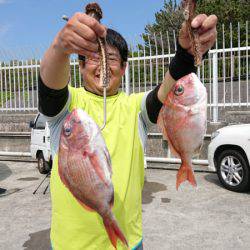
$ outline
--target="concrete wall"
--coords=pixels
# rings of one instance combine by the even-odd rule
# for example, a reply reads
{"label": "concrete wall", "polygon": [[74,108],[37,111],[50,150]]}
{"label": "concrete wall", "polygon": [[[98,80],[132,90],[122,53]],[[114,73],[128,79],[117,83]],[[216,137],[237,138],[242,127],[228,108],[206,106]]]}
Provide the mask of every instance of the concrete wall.
{"label": "concrete wall", "polygon": [[30,152],[30,135],[16,136],[10,135],[6,135],[0,134],[0,151],[17,152]]}
{"label": "concrete wall", "polygon": [[0,113],[0,151],[23,152],[30,152],[30,133],[29,135],[30,130],[29,125],[30,121],[34,120],[36,115],[35,113],[14,113],[10,114]]}
{"label": "concrete wall", "polygon": [[[29,122],[35,118],[36,114],[34,113],[30,113],[26,114],[0,114],[0,151],[26,152],[30,152],[30,137],[27,133],[22,135],[16,136],[12,134],[15,132],[29,132]],[[242,108],[242,110],[236,109],[226,109],[223,113],[219,114],[223,116],[222,122],[214,124],[212,123],[208,123],[207,134],[210,134],[217,129],[233,123],[250,123],[250,112],[249,108]],[[162,136],[157,136],[155,137],[151,137],[148,139],[146,152],[147,156],[156,157],[166,157],[167,153],[167,142],[163,140]],[[207,147],[210,142],[210,138],[205,138],[203,146],[201,150],[199,158],[202,159],[207,159]],[[160,133],[156,125],[150,129],[149,133]],[[11,133],[4,134],[9,131]]]}
{"label": "concrete wall", "polygon": [[0,132],[28,132],[30,131],[29,126],[29,122],[35,119],[36,113],[18,113],[14,113],[10,114],[0,113]]}

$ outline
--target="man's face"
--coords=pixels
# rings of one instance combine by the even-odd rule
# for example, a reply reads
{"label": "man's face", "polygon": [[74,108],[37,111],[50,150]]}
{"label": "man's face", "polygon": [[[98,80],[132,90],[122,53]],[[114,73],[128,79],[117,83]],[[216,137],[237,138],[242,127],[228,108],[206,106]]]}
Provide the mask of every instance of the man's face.
{"label": "man's face", "polygon": [[[121,57],[118,50],[115,48],[107,45],[108,60],[110,76],[110,80],[109,85],[107,89],[107,96],[109,96],[117,94],[119,87],[121,83],[122,77],[125,73],[126,65],[121,65]],[[99,59],[97,58],[86,58],[86,60],[80,67],[81,73],[83,77],[85,84],[85,88],[89,91],[98,95],[103,95],[103,90],[102,83],[100,80],[100,66]]]}

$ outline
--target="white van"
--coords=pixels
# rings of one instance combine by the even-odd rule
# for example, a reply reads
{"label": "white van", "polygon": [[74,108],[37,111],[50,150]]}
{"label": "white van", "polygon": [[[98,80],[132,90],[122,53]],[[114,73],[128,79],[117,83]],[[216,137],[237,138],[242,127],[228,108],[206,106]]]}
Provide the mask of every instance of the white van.
{"label": "white van", "polygon": [[39,113],[36,117],[35,120],[30,122],[31,134],[31,146],[30,144],[31,157],[38,160],[38,169],[41,174],[46,174],[50,172],[52,165],[52,159],[50,147],[50,132],[47,124],[43,116]]}

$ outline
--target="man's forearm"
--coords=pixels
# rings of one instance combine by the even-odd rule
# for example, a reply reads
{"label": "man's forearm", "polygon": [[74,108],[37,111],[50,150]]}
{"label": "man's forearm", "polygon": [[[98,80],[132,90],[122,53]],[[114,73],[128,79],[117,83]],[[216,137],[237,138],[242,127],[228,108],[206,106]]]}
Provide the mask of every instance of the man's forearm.
{"label": "man's forearm", "polygon": [[153,90],[148,93],[146,100],[146,108],[148,117],[152,124],[153,123],[157,123],[157,119],[161,108],[165,100],[168,93],[171,89],[173,85],[174,85],[176,81],[173,79],[169,73],[168,71],[165,76],[165,78],[162,84],[160,84],[153,89]]}
{"label": "man's forearm", "polygon": [[173,79],[168,70],[167,73],[165,75],[163,83],[162,83],[160,88],[158,92],[158,98],[163,104],[165,100],[167,95],[172,88],[173,86],[176,82],[177,81]]}
{"label": "man's forearm", "polygon": [[67,84],[69,80],[70,72],[70,62],[69,55],[68,55],[58,48],[56,44],[56,40],[57,38],[56,37],[54,41],[46,52],[41,62],[40,74],[43,81],[46,86],[52,89],[58,90],[59,89],[63,89]]}
{"label": "man's forearm", "polygon": [[176,82],[178,80],[184,76],[189,74],[193,72],[196,73],[197,69],[194,65],[194,59],[193,55],[189,54],[188,51],[182,48],[178,42],[177,44],[177,49],[176,53],[169,66],[169,69],[165,76],[163,83],[160,89],[159,88],[158,96],[159,100],[163,103],[166,98],[167,95],[172,88],[173,86]]}

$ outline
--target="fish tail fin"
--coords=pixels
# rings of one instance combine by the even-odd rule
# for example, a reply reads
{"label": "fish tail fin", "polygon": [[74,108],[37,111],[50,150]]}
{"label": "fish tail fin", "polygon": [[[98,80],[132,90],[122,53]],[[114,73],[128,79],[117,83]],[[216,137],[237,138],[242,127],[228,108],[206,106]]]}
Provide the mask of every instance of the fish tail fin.
{"label": "fish tail fin", "polygon": [[189,183],[195,187],[197,186],[194,174],[192,168],[190,164],[183,162],[177,174],[176,187],[177,191],[181,183],[187,180],[189,181]]}
{"label": "fish tail fin", "polygon": [[120,239],[123,244],[128,247],[128,243],[126,239],[126,238],[123,233],[119,227],[115,218],[109,219],[111,218],[108,218],[103,220],[104,224],[106,230],[110,240],[115,249],[117,249],[117,239]]}

